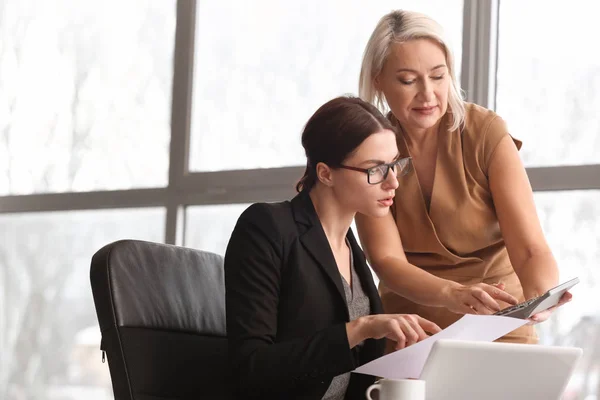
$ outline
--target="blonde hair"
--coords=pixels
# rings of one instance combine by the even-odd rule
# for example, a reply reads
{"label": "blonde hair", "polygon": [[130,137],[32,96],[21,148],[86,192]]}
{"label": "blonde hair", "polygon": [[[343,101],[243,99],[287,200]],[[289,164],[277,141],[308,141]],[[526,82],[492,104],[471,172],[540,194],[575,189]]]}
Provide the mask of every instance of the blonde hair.
{"label": "blonde hair", "polygon": [[387,105],[383,93],[375,88],[375,80],[382,70],[391,48],[394,43],[402,43],[416,39],[431,39],[440,45],[445,53],[447,66],[451,81],[448,97],[448,110],[452,117],[451,131],[458,129],[464,123],[465,107],[459,82],[456,78],[454,68],[454,56],[452,51],[445,41],[443,28],[434,20],[428,16],[417,12],[401,10],[395,10],[382,17],[378,23],[369,40],[364,51],[359,81],[359,95],[362,99],[375,105],[383,112],[387,111]]}

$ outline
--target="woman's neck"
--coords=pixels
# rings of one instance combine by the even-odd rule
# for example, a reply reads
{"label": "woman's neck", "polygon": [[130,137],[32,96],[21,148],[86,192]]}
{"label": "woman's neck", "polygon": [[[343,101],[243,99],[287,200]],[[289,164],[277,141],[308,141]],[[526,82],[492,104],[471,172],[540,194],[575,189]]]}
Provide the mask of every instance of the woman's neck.
{"label": "woman's neck", "polygon": [[431,128],[423,129],[410,129],[402,128],[406,143],[411,151],[411,153],[421,153],[425,152],[429,149],[436,148],[438,139],[439,122]]}
{"label": "woman's neck", "polygon": [[319,219],[332,249],[337,250],[344,247],[346,235],[354,217],[355,212],[344,210],[335,197],[333,191],[328,187],[318,183],[311,190],[309,194]]}

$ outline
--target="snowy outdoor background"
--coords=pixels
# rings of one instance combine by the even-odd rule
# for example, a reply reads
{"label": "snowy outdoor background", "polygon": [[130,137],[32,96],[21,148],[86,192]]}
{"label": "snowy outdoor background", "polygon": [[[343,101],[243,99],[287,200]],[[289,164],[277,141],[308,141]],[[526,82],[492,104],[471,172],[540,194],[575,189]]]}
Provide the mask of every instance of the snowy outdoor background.
{"label": "snowy outdoor background", "polygon": [[[0,0],[0,208],[5,196],[54,193],[75,196],[78,192],[166,188],[169,183],[169,155],[177,1],[171,0]],[[298,3],[275,0],[207,0],[197,2],[189,171],[204,172],[300,166],[305,162],[299,138],[303,125],[320,104],[338,95],[357,92],[361,57],[367,39],[379,18],[392,9],[403,8],[425,12],[444,25],[456,55],[458,74],[462,57],[463,0],[374,0],[310,0]],[[164,206],[112,209],[0,213],[0,400],[112,400],[108,364],[101,363],[100,336],[89,281],[91,254],[110,241],[127,238],[164,242],[167,213]],[[497,76],[496,111],[506,120],[512,135],[524,141],[521,155],[527,167],[600,164],[600,55],[596,39],[600,34],[597,17],[600,6],[594,1],[532,1],[501,0],[500,4]],[[535,192],[535,200],[544,231],[561,268],[562,281],[578,275],[582,282],[572,290],[576,299],[537,329],[544,344],[583,346],[585,355],[568,387],[565,399],[598,400],[600,391],[600,176],[596,190]],[[185,245],[223,254],[234,222],[248,204],[213,204],[185,206]]]}

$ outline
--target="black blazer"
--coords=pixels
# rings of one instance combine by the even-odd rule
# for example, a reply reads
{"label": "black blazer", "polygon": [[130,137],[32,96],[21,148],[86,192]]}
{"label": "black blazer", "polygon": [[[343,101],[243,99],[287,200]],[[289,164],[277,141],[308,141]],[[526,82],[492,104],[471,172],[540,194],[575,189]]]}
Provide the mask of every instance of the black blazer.
{"label": "black blazer", "polygon": [[[384,354],[385,340],[366,340],[361,349],[350,350],[345,327],[349,317],[342,280],[330,247],[311,200],[307,193],[300,193],[291,201],[270,204],[258,203],[249,207],[240,217],[230,239],[225,257],[226,314],[232,378],[241,399],[321,399],[335,376],[349,371]],[[382,305],[364,256],[350,229],[347,235],[354,257],[354,266],[365,292],[370,300],[372,314],[382,313]],[[375,378],[367,375],[352,374],[345,399],[365,399],[365,391]]]}

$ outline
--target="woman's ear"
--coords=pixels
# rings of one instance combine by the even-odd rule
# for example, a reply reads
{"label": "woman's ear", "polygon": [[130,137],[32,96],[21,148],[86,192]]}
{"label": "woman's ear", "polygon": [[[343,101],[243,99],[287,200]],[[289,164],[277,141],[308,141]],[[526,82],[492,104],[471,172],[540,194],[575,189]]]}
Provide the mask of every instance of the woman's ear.
{"label": "woman's ear", "polygon": [[378,74],[373,80],[373,85],[374,87],[377,92],[381,92],[381,74]]}
{"label": "woman's ear", "polygon": [[332,172],[331,168],[324,163],[323,162],[319,162],[316,167],[316,171],[317,179],[322,183],[329,187],[333,186],[333,181]]}

